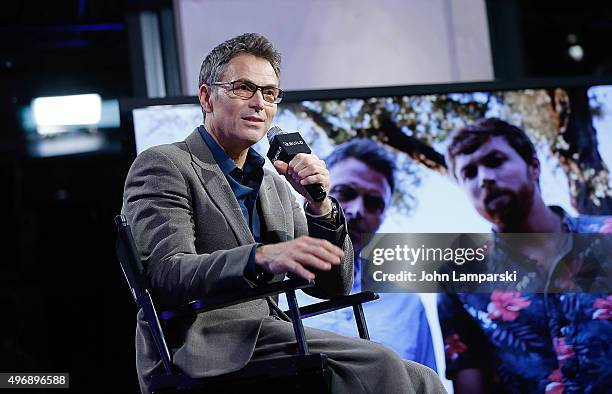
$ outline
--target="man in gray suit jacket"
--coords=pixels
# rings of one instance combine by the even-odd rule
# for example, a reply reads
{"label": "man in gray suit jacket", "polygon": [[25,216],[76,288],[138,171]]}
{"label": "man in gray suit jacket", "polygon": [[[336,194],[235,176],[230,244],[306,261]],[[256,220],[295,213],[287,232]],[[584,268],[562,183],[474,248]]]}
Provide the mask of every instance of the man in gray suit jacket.
{"label": "man in gray suit jacket", "polygon": [[[275,168],[288,182],[273,172],[263,168],[263,158],[250,147],[266,134],[282,96],[279,86],[280,55],[266,38],[257,34],[244,34],[220,44],[204,59],[200,73],[199,99],[205,116],[204,123],[182,142],[154,147],[140,154],[131,167],[125,185],[123,212],[129,221],[157,302],[162,308],[176,306],[191,300],[232,292],[291,275],[317,281],[309,293],[322,299],[349,293],[353,275],[353,252],[341,208],[330,198],[315,203],[305,191],[304,185],[318,183],[328,190],[329,178],[325,163],[313,155],[299,154],[289,163],[275,162]],[[292,353],[296,349],[292,325],[273,316],[267,300],[257,300],[199,315],[167,333],[175,365],[191,377],[215,376],[240,369],[249,361]],[[321,330],[305,329],[310,350],[327,354],[333,371],[332,387],[335,392],[437,392],[444,391],[435,373],[425,367],[402,360],[393,352],[373,342],[343,337]],[[136,333],[137,367],[142,392],[148,392],[148,379],[161,368],[149,330],[139,313]],[[306,198],[305,216],[292,194],[289,185]]]}

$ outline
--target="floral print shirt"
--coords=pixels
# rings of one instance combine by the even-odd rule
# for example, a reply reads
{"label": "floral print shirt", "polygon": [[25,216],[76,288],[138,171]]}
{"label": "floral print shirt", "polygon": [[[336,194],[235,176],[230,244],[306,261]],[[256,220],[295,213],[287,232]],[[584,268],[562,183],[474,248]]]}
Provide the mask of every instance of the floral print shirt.
{"label": "floral print shirt", "polygon": [[[445,345],[446,377],[452,380],[462,369],[479,368],[492,377],[490,390],[494,393],[541,393],[550,394],[573,393],[612,393],[612,295],[605,293],[564,292],[558,293],[526,293],[499,290],[492,293],[474,293],[440,294],[438,301],[438,312]],[[612,234],[612,216],[581,216],[573,218],[561,211],[567,229],[571,232]]]}

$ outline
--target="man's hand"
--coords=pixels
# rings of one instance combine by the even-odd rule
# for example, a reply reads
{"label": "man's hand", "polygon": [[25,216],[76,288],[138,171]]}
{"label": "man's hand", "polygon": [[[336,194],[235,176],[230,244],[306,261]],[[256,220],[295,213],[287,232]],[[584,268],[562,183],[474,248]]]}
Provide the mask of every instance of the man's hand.
{"label": "man's hand", "polygon": [[283,273],[292,273],[306,280],[311,280],[315,278],[315,274],[308,269],[314,269],[324,271],[329,271],[334,266],[340,265],[344,252],[338,247],[326,240],[304,236],[293,240],[275,244],[264,245],[257,248],[255,256],[255,264],[259,265],[263,270],[274,274]]}
{"label": "man's hand", "polygon": [[325,214],[331,210],[331,200],[327,198],[320,202],[314,202],[305,189],[304,185],[315,184],[321,184],[325,191],[329,192],[329,172],[326,167],[325,162],[313,154],[298,153],[288,164],[278,160],[274,162],[274,166],[279,174],[283,175],[289,182],[296,191],[300,194],[309,202],[308,206],[311,213],[316,215],[321,214]]}

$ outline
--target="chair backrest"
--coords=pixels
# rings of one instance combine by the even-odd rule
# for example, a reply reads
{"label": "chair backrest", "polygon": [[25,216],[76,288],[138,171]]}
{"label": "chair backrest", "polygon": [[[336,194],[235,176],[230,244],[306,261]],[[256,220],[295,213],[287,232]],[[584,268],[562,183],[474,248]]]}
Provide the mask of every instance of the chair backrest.
{"label": "chair backrest", "polygon": [[158,318],[149,290],[149,284],[142,265],[139,252],[132,235],[130,227],[124,215],[117,215],[115,218],[118,234],[116,250],[119,261],[134,300],[138,307],[143,309],[144,318],[147,322],[167,374],[172,374],[174,370],[161,325]]}
{"label": "chair backrest", "polygon": [[142,307],[140,300],[142,295],[149,287],[135,242],[132,235],[130,227],[124,214],[115,216],[115,223],[117,227],[118,236],[117,240],[116,249],[117,254],[121,267],[131,291],[134,299],[138,307]]}

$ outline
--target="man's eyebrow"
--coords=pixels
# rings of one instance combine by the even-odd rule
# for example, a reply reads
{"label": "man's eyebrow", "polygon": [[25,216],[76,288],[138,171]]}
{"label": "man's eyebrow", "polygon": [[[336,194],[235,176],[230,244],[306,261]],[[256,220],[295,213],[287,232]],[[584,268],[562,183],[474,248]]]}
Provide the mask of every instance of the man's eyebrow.
{"label": "man's eyebrow", "polygon": [[333,189],[340,186],[347,186],[352,188],[360,192],[365,192],[369,194],[370,195],[374,195],[378,197],[383,197],[383,193],[377,188],[365,188],[358,185],[354,183],[349,181],[348,183],[339,183],[330,188]]}
{"label": "man's eyebrow", "polygon": [[[465,163],[461,166],[457,168],[458,174],[462,174],[466,168],[476,165],[476,163],[486,159],[492,156],[498,155],[508,156],[505,152],[500,150],[496,148],[494,148],[484,154],[479,155],[475,157],[471,157],[470,160]],[[475,152],[469,155],[473,156]]]}
{"label": "man's eyebrow", "polygon": [[478,154],[479,149],[469,154],[463,156],[470,156],[470,161],[469,159],[468,164],[473,164],[473,163],[495,154],[505,154],[505,153],[497,148],[492,148],[484,153],[482,153]]}
{"label": "man's eyebrow", "polygon": [[278,84],[276,83],[269,84],[263,85],[259,85],[253,81],[248,78],[244,77],[245,78],[238,78],[233,81],[238,82],[238,81],[243,82],[248,82],[254,84],[263,88],[274,87],[274,88],[278,88]]}
{"label": "man's eyebrow", "polygon": [[498,149],[492,149],[492,150],[488,152],[480,157],[479,156],[479,160],[485,159],[489,159],[488,158],[500,155],[506,157],[507,155],[507,153]]}
{"label": "man's eyebrow", "polygon": [[244,77],[238,77],[240,78],[231,79],[232,81],[237,82],[246,82],[253,83],[253,84],[255,83],[248,78]]}

